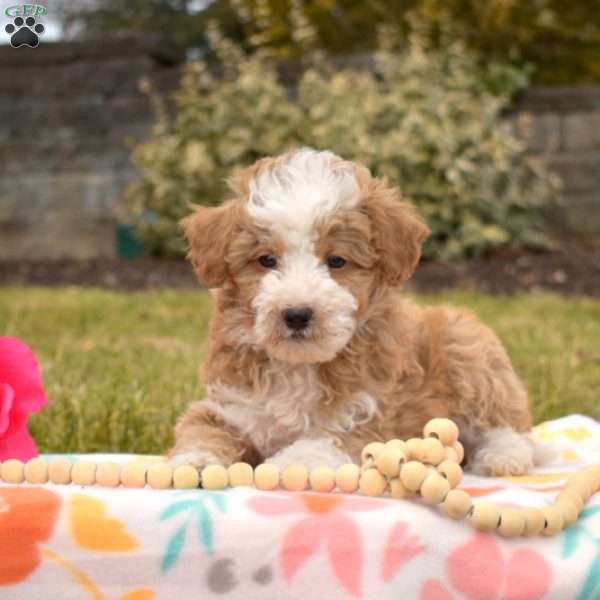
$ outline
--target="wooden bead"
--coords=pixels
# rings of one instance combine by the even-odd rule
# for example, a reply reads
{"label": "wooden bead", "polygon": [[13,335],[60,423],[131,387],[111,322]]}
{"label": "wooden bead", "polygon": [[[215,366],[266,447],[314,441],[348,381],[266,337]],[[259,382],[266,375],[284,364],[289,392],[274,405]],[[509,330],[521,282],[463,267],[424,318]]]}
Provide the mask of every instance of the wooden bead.
{"label": "wooden bead", "polygon": [[435,438],[431,437],[423,440],[420,447],[420,452],[421,454],[420,461],[436,466],[440,464],[445,458],[445,449],[441,442]]}
{"label": "wooden bead", "polygon": [[119,464],[110,462],[103,462],[98,465],[96,475],[96,481],[98,485],[105,487],[118,487],[122,479],[120,479],[121,467]]}
{"label": "wooden bead", "polygon": [[147,482],[150,487],[154,489],[158,489],[162,490],[171,488],[173,484],[173,468],[167,463],[157,463],[152,465],[148,468],[147,475]]}
{"label": "wooden bead", "polygon": [[498,527],[498,533],[504,537],[512,538],[521,536],[525,528],[526,516],[523,510],[506,508],[500,512],[500,523]]}
{"label": "wooden bead", "polygon": [[500,517],[500,510],[496,505],[490,502],[483,501],[474,504],[470,519],[473,526],[477,529],[485,531],[491,531],[496,529],[498,525]]}
{"label": "wooden bead", "polygon": [[405,451],[409,460],[414,460],[422,462],[421,458],[422,454],[421,447],[424,439],[418,438],[411,438],[405,442]]}
{"label": "wooden bead", "polygon": [[392,439],[385,442],[385,446],[386,450],[392,449],[397,450],[404,450],[406,446],[406,442],[402,440],[398,439]]}
{"label": "wooden bead", "polygon": [[563,501],[557,501],[554,505],[561,513],[563,517],[563,527],[566,528],[572,526],[576,522],[579,515],[579,512],[573,502]]}
{"label": "wooden bead", "polygon": [[462,461],[459,461],[459,455],[457,451],[454,447],[450,446],[445,446],[444,449],[445,457],[444,455],[444,460],[451,461],[456,463],[458,464]]}
{"label": "wooden bead", "polygon": [[289,491],[302,491],[306,489],[308,481],[308,473],[305,466],[297,464],[292,464],[284,468],[281,475],[281,484],[283,488]]}
{"label": "wooden bead", "polygon": [[253,486],[254,481],[254,471],[251,465],[242,462],[238,462],[231,465],[228,469],[229,482],[231,487]]}
{"label": "wooden bead", "polygon": [[429,421],[425,426],[423,432],[425,437],[437,437],[444,446],[450,446],[459,439],[459,431],[457,425],[449,419],[443,418],[436,418]]}
{"label": "wooden bead", "polygon": [[581,472],[584,477],[589,481],[591,489],[591,495],[600,492],[600,463],[599,465],[591,467],[586,468]]}
{"label": "wooden bead", "polygon": [[457,441],[450,447],[452,448],[456,451],[457,455],[457,460],[458,464],[462,464],[465,454],[463,445],[458,441]]}
{"label": "wooden bead", "polygon": [[202,487],[207,490],[221,490],[227,488],[229,482],[226,468],[221,465],[212,464],[207,466],[202,470],[200,479]]}
{"label": "wooden bead", "polygon": [[402,449],[394,448],[387,448],[380,454],[375,462],[376,467],[379,471],[379,472],[388,477],[397,477],[399,473],[401,465],[407,462],[407,455]]}
{"label": "wooden bead", "polygon": [[545,536],[552,536],[558,533],[562,530],[564,523],[564,519],[562,513],[558,508],[553,506],[542,509],[542,515],[545,520],[545,523],[541,533]]}
{"label": "wooden bead", "polygon": [[591,481],[594,492],[600,491],[600,463],[586,468],[584,471]]}
{"label": "wooden bead", "polygon": [[200,481],[200,477],[197,469],[191,465],[178,465],[173,472],[173,485],[175,489],[194,489],[199,487]]}
{"label": "wooden bead", "polygon": [[0,464],[0,474],[3,481],[7,483],[16,484],[21,484],[24,480],[24,466],[21,461],[14,459],[10,459]]}
{"label": "wooden bead", "polygon": [[376,461],[379,455],[383,452],[385,448],[385,444],[378,442],[373,442],[366,445],[363,449],[361,453],[361,459],[363,464],[364,464]]}
{"label": "wooden bead", "polygon": [[309,477],[310,487],[317,492],[332,492],[336,485],[336,471],[330,467],[324,466],[319,466],[312,470]]}
{"label": "wooden bead", "polygon": [[410,491],[417,492],[420,488],[428,473],[427,467],[421,463],[416,461],[410,461],[401,467],[400,478],[404,486]]}
{"label": "wooden bead", "polygon": [[279,470],[277,466],[269,463],[264,463],[256,467],[254,474],[255,488],[265,491],[275,490],[279,485]]}
{"label": "wooden bead", "polygon": [[375,497],[383,494],[387,486],[387,482],[384,476],[375,469],[368,469],[361,474],[359,482],[359,488],[361,492],[367,496]]}
{"label": "wooden bead", "polygon": [[580,473],[578,473],[573,476],[569,477],[566,483],[566,487],[575,491],[579,493],[584,503],[588,501],[594,491],[590,479],[584,476]]}
{"label": "wooden bead", "polygon": [[539,535],[544,527],[545,523],[545,520],[541,510],[534,508],[528,508],[523,510],[525,518],[525,525],[523,533],[524,537],[531,537]]}
{"label": "wooden bead", "polygon": [[445,460],[437,466],[437,471],[448,480],[451,488],[456,488],[462,480],[463,472],[459,464],[453,461]]}
{"label": "wooden bead", "polygon": [[573,503],[579,513],[583,508],[585,504],[579,492],[573,489],[569,488],[565,488],[556,496],[556,501],[560,502],[564,501]]}
{"label": "wooden bead", "polygon": [[49,464],[48,471],[49,479],[53,484],[64,485],[71,483],[71,475],[72,465],[71,461],[65,458],[56,458],[51,460]]}
{"label": "wooden bead", "polygon": [[390,495],[394,498],[398,499],[402,499],[414,496],[414,492],[407,489],[399,478],[395,476],[395,478],[390,479],[389,483]]}
{"label": "wooden bead", "polygon": [[466,517],[471,510],[473,505],[472,500],[469,494],[463,490],[454,489],[449,491],[443,503],[443,508],[447,515],[454,519],[462,519]]}
{"label": "wooden bead", "polygon": [[122,466],[120,479],[123,486],[129,488],[143,488],[146,484],[146,468],[143,464],[136,462],[128,463]]}
{"label": "wooden bead", "polygon": [[72,481],[75,485],[86,486],[91,486],[96,484],[96,475],[97,465],[93,462],[85,460],[81,460],[72,465],[71,475]]}
{"label": "wooden bead", "polygon": [[36,457],[29,460],[24,467],[24,475],[26,482],[34,484],[44,484],[48,482],[48,465],[47,461],[40,457]]}
{"label": "wooden bead", "polygon": [[436,472],[435,474],[431,474],[426,477],[420,488],[420,493],[424,501],[428,504],[434,505],[443,502],[450,490],[450,486],[447,480]]}
{"label": "wooden bead", "polygon": [[353,493],[359,488],[360,468],[354,464],[346,464],[339,467],[336,471],[336,485],[339,490],[345,493]]}

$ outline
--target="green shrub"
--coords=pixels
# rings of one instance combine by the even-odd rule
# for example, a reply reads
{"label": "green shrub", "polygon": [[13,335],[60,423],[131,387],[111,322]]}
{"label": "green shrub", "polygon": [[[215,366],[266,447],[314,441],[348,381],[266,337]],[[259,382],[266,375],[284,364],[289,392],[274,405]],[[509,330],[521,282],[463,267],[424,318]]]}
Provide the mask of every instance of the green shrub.
{"label": "green shrub", "polygon": [[135,226],[137,234],[151,253],[161,255],[180,255],[184,248],[178,221],[187,214],[191,203],[216,204],[223,200],[226,189],[225,181],[235,167],[249,164],[263,156],[277,153],[295,143],[302,118],[300,108],[288,100],[285,91],[277,81],[275,72],[261,56],[245,57],[234,48],[227,45],[223,52],[227,68],[220,78],[214,78],[206,64],[201,62],[190,64],[183,75],[181,88],[175,97],[176,116],[172,125],[158,104],[159,119],[152,136],[134,149],[133,156],[142,176],[128,188],[128,218]]}
{"label": "green shrub", "polygon": [[538,246],[545,241],[539,210],[556,199],[556,181],[527,155],[523,143],[517,139],[504,115],[514,93],[526,83],[526,76],[510,67],[492,64],[483,71],[459,43],[449,44],[443,52],[427,50],[416,37],[407,52],[400,55],[382,52],[376,56],[374,69],[333,71],[321,65],[307,69],[299,82],[296,97],[292,100],[278,82],[273,65],[264,56],[243,57],[228,45],[223,77],[213,78],[204,62],[188,66],[177,99],[177,116],[171,128],[162,123],[150,140],[137,146],[134,156],[142,175],[129,191],[129,205],[138,233],[151,251],[161,254],[180,253],[183,247],[176,221],[188,212],[190,202],[213,204],[223,199],[224,179],[235,167],[246,165],[260,156],[279,153],[294,144],[333,150],[342,156],[366,164],[376,175],[384,175],[401,187],[406,197],[415,203],[433,231],[424,251],[428,257],[447,258],[480,254],[502,246]]}

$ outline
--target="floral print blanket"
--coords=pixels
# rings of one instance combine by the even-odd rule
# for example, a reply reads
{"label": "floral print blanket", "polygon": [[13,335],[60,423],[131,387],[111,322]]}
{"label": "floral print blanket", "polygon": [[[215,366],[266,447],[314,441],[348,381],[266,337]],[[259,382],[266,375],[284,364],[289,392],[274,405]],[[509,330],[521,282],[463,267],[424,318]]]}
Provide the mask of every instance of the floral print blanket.
{"label": "floral print blanket", "polygon": [[[168,490],[164,491],[0,484],[0,599],[5,600],[185,600],[200,599],[281,600],[394,599],[442,600],[461,599],[600,599],[600,493],[591,499],[577,524],[556,538],[506,540],[497,536],[475,532],[468,525],[450,520],[437,510],[416,502],[366,498],[358,495],[270,492],[239,488],[222,492]],[[506,505],[544,506],[551,501],[568,473],[584,465],[600,461],[600,424],[586,417],[574,415],[540,425],[534,432],[539,440],[555,442],[559,453],[552,463],[525,477],[490,479],[467,476],[462,484],[471,494]],[[160,458],[119,455],[117,459],[152,461]],[[104,455],[93,455],[94,461],[108,458]]]}

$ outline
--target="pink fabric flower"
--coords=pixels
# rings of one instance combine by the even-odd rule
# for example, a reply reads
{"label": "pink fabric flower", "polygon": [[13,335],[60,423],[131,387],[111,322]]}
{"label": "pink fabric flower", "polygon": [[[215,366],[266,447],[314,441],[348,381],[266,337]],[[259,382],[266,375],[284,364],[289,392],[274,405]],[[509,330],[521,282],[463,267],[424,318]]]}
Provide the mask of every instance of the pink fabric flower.
{"label": "pink fabric flower", "polygon": [[25,461],[38,455],[36,446],[27,429],[27,418],[30,413],[39,411],[47,401],[43,388],[36,358],[28,346],[18,339],[11,337],[0,337],[0,462],[12,458]]}
{"label": "pink fabric flower", "polygon": [[356,511],[369,511],[385,508],[386,504],[383,500],[332,494],[299,493],[273,494],[266,496],[258,496],[248,500],[249,507],[257,513],[270,516],[277,515],[298,514],[300,519],[290,526],[284,536],[280,550],[280,558],[284,577],[288,582],[302,566],[324,546],[333,574],[348,594],[358,598],[361,594],[360,590],[364,557],[362,536],[358,524],[346,513]]}
{"label": "pink fabric flower", "polygon": [[[477,532],[469,542],[455,549],[449,557],[447,563],[447,574],[453,588],[468,600],[493,600],[540,599],[546,595],[551,586],[553,575],[552,568],[540,553],[527,548],[514,549],[506,558],[499,543],[493,536]],[[453,597],[438,580],[428,580],[422,590],[420,600],[453,600]]]}
{"label": "pink fabric flower", "polygon": [[384,581],[389,582],[405,564],[420,554],[424,552],[425,546],[421,544],[416,535],[409,535],[409,525],[405,522],[397,522],[390,532],[384,550],[381,572],[381,576]]}

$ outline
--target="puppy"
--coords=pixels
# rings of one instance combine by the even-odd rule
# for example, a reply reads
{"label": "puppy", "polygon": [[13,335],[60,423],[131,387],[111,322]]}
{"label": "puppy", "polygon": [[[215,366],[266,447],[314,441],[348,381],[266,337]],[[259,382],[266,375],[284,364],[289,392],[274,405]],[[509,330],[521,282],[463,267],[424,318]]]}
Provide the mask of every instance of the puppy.
{"label": "puppy", "polygon": [[420,261],[421,245],[430,232],[411,206],[401,200],[400,192],[362,167],[328,153],[305,148],[274,158],[260,160],[231,181],[234,198],[215,208],[198,206],[182,225],[189,244],[189,257],[201,282],[214,291],[215,304],[204,374],[206,399],[192,404],[176,425],[176,442],[169,455],[172,464],[191,464],[199,468],[212,463],[228,465],[236,461],[271,462],[281,467],[293,463],[335,466],[359,460],[361,448],[370,441],[421,436],[424,424],[433,417],[450,417],[459,424],[469,466],[475,473],[493,475],[523,474],[534,464],[534,448],[525,433],[532,426],[527,394],[497,336],[469,312],[444,306],[422,309],[403,297],[400,290]]}

